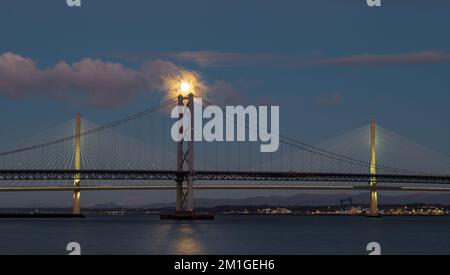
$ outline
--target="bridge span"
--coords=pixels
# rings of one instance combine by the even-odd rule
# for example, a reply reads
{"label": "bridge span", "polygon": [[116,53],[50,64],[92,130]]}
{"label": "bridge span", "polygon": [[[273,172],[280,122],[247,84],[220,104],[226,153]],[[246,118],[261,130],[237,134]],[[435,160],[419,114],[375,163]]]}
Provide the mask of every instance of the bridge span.
{"label": "bridge span", "polygon": [[[293,184],[289,185],[283,184],[264,184],[260,185],[254,184],[197,184],[195,187],[196,190],[298,190],[321,191],[330,191],[334,190],[349,191],[370,191],[371,187],[365,186],[339,185],[340,186],[326,185],[321,186],[313,185],[307,185]],[[22,192],[45,191],[68,191],[72,192],[76,190],[81,191],[113,191],[136,190],[176,190],[176,184],[152,184],[150,185],[121,185],[115,186],[109,185],[87,186],[81,186],[78,188],[71,186],[26,186],[0,187],[0,192]],[[398,191],[443,192],[450,192],[450,187],[437,187],[415,186],[378,186],[376,191]]]}
{"label": "bridge span", "polygon": [[[174,180],[186,179],[189,175],[196,181],[245,181],[294,182],[327,182],[350,183],[368,183],[374,176],[370,174],[328,173],[277,172],[241,171],[199,171],[161,170],[0,170],[0,181],[41,181],[72,180],[76,178],[80,180],[93,180],[97,181],[112,180],[143,180],[148,181],[165,180],[176,181]],[[450,184],[450,176],[444,175],[420,175],[398,174],[377,174],[376,178],[378,183],[430,184]]]}

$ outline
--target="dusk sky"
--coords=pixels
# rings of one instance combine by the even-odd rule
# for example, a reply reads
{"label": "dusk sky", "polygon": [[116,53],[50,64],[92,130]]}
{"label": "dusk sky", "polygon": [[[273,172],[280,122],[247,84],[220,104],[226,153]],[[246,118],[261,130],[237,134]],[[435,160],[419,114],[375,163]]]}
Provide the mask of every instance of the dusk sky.
{"label": "dusk sky", "polygon": [[[4,148],[13,141],[72,118],[78,112],[91,121],[102,124],[145,109],[161,101],[166,95],[160,79],[166,73],[190,71],[198,74],[216,100],[224,103],[280,106],[282,132],[311,144],[315,144],[366,124],[373,118],[384,127],[450,156],[450,129],[448,125],[450,93],[450,2],[445,0],[384,0],[381,8],[369,8],[364,0],[331,1],[321,0],[310,1],[236,0],[219,1],[203,0],[134,0],[83,0],[80,8],[69,8],[63,0],[3,0],[0,5],[0,137],[0,147]],[[165,200],[171,200],[173,194],[168,192]],[[103,79],[112,79],[107,84]],[[111,200],[120,195],[111,195]]]}

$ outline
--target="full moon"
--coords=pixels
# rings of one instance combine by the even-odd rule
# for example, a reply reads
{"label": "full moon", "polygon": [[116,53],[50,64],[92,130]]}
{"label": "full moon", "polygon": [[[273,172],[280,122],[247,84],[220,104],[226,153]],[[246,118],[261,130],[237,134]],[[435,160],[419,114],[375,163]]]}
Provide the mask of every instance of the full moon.
{"label": "full moon", "polygon": [[191,85],[190,84],[186,82],[182,82],[180,87],[183,92],[187,92],[190,88]]}

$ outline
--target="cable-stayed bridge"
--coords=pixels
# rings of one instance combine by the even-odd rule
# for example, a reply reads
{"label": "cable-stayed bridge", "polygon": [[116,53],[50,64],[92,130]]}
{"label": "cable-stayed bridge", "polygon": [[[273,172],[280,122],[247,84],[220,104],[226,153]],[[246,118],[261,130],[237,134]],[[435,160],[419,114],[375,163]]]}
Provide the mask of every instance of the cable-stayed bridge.
{"label": "cable-stayed bridge", "polygon": [[[374,121],[367,125],[316,145],[310,145],[295,138],[280,134],[280,147],[276,153],[261,153],[257,142],[201,142],[185,141],[175,142],[171,139],[170,132],[175,119],[170,119],[169,112],[176,105],[188,106],[193,111],[193,95],[168,100],[151,108],[105,125],[99,125],[78,116],[73,120],[60,124],[28,137],[0,151],[0,191],[6,192],[23,191],[74,191],[74,213],[80,213],[80,192],[91,190],[119,190],[174,189],[177,197],[177,211],[193,211],[193,189],[286,189],[309,190],[366,190],[370,192],[370,215],[378,215],[377,202],[377,191],[450,191],[450,158],[416,143],[391,131],[376,125]],[[245,127],[249,132],[254,126],[249,121],[226,117]],[[205,107],[212,105],[205,101]]]}

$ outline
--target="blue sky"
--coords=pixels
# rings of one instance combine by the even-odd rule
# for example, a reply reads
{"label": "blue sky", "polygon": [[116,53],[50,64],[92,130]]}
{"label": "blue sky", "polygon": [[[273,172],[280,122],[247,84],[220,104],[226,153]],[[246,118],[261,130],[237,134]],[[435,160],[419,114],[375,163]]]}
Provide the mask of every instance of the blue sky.
{"label": "blue sky", "polygon": [[[448,127],[450,90],[450,38],[447,31],[450,21],[450,2],[443,0],[410,0],[384,1],[381,8],[368,8],[363,0],[333,1],[318,0],[310,1],[229,0],[225,1],[197,0],[134,0],[83,0],[80,8],[68,8],[63,0],[4,0],[0,5],[0,55],[8,52],[32,61],[41,72],[63,61],[70,65],[86,58],[119,63],[124,67],[138,72],[144,63],[158,59],[184,69],[198,73],[207,84],[224,93],[231,91],[238,94],[244,104],[258,104],[262,102],[281,105],[281,128],[289,135],[314,144],[365,124],[373,117],[385,127],[450,156],[450,127]],[[45,92],[45,84],[40,91],[17,88],[17,82],[14,91],[18,96],[0,90],[1,126],[0,144],[4,145],[13,140],[72,118],[78,110],[89,120],[104,123],[141,110],[161,100],[163,93],[148,90],[132,95],[120,95],[128,99],[109,106],[98,106],[81,97],[61,100]],[[11,85],[12,79],[0,76],[0,83]],[[72,88],[70,94],[85,93]]]}
{"label": "blue sky", "polygon": [[[284,1],[276,4],[272,1],[136,1],[84,1],[82,8],[68,8],[63,1],[2,1],[0,13],[0,30],[2,34],[0,53],[10,52],[30,58],[42,69],[50,67],[61,61],[72,63],[86,57],[119,62],[131,67],[150,58],[160,58],[157,53],[171,53],[207,51],[248,55],[263,54],[283,57],[281,62],[255,62],[248,64],[234,63],[209,67],[200,67],[195,62],[177,61],[180,66],[196,71],[209,83],[219,80],[227,81],[240,93],[256,101],[256,97],[273,98],[282,106],[282,121],[288,123],[292,117],[306,130],[295,134],[312,142],[319,141],[364,124],[373,117],[386,127],[450,153],[450,146],[446,144],[450,134],[444,118],[448,117],[447,104],[450,94],[449,61],[438,64],[423,63],[415,64],[396,64],[297,66],[278,64],[294,58],[335,58],[366,54],[389,55],[411,54],[431,51],[450,52],[450,39],[448,33],[450,3],[446,1],[387,1],[382,8],[368,8],[363,0],[341,1]],[[38,97],[27,97],[17,100],[1,97],[2,120],[36,128],[54,124],[64,118],[71,118],[74,112],[80,110],[91,120],[103,122],[143,108],[142,100],[135,100],[113,109],[99,108]],[[119,58],[118,52],[142,57],[135,62]],[[25,134],[15,126],[9,135]]]}

